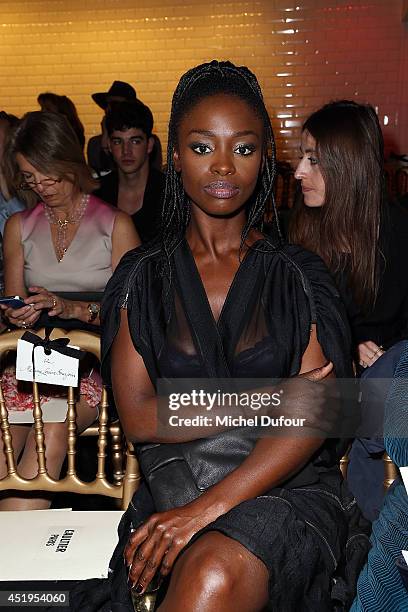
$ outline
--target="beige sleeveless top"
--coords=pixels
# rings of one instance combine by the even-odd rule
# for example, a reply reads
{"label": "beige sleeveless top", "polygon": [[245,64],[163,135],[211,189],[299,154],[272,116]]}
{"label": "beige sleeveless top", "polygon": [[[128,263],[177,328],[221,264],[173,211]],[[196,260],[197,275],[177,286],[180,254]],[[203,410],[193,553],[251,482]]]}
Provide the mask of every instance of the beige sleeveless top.
{"label": "beige sleeveless top", "polygon": [[34,209],[25,211],[21,215],[21,232],[24,257],[24,281],[27,288],[31,286],[41,286],[50,291],[73,292],[102,292],[112,273],[112,233],[117,210],[96,197],[91,195],[84,215],[77,231],[62,260],[58,262],[52,241],[50,224],[44,213],[44,206],[41,201]]}

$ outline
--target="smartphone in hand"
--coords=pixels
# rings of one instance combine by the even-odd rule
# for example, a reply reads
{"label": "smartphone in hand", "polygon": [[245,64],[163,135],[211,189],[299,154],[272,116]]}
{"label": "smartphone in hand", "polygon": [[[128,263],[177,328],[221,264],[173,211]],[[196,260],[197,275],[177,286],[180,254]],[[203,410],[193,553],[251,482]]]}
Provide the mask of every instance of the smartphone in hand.
{"label": "smartphone in hand", "polygon": [[9,307],[13,309],[17,309],[28,305],[24,302],[24,299],[19,296],[6,296],[4,297],[0,297],[0,304]]}

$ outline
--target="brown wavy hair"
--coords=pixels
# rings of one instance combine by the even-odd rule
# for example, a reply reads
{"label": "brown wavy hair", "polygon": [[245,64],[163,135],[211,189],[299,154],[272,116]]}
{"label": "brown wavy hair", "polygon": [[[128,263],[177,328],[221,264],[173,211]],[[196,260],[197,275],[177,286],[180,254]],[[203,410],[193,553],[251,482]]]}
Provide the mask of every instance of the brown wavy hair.
{"label": "brown wavy hair", "polygon": [[296,202],[289,229],[289,238],[291,242],[301,245],[321,256],[334,276],[346,271],[350,290],[355,301],[367,311],[374,306],[378,290],[379,228],[384,196],[384,160],[382,131],[374,108],[370,105],[359,104],[352,101],[342,100],[329,103],[311,115],[303,125],[303,131],[308,131],[315,140],[319,166],[325,183],[325,204],[318,208],[307,208],[302,197]]}
{"label": "brown wavy hair", "polygon": [[[73,129],[67,120],[63,115],[46,111],[34,111],[26,114],[10,137],[5,153],[4,167],[7,174],[7,181],[17,189],[20,189],[21,179],[20,172],[16,160],[16,154],[20,153],[39,171],[52,177],[68,180],[84,193],[90,193],[98,187],[98,183],[92,176],[91,170],[86,163],[83,152]],[[20,191],[18,196],[30,206],[38,203],[38,196],[32,191]]]}

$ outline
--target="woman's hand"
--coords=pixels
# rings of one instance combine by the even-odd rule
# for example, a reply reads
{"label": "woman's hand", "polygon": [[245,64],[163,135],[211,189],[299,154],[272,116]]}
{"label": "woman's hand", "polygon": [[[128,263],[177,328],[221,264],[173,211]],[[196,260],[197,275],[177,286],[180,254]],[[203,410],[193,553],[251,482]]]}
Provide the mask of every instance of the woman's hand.
{"label": "woman's hand", "polygon": [[48,310],[48,316],[57,316],[64,319],[73,318],[73,314],[74,302],[59,297],[54,294],[43,287],[34,286],[29,288],[31,295],[24,299],[26,306],[18,309],[13,309],[3,305],[0,305],[5,315],[10,322],[17,327],[26,328],[32,327],[40,317],[42,310]]}
{"label": "woman's hand", "polygon": [[28,304],[23,307],[15,309],[8,307],[4,305],[0,305],[0,307],[3,311],[5,316],[9,322],[17,327],[24,328],[28,328],[35,324],[40,316],[40,312],[36,311],[31,304],[31,299],[27,297],[24,301]]}
{"label": "woman's hand", "polygon": [[[4,305],[0,305],[6,316],[12,324],[18,327],[27,328],[33,326],[40,316],[43,310],[47,310],[50,317],[59,317],[62,319],[77,319],[89,323],[90,314],[88,308],[88,303],[84,302],[64,299],[49,291],[43,287],[37,286],[33,286],[28,289],[31,295],[23,300],[28,305],[18,309],[11,309]],[[98,324],[98,320],[92,321]]]}
{"label": "woman's hand", "polygon": [[[300,432],[304,435],[312,431],[317,435],[328,436],[335,428],[339,417],[338,392],[335,378],[330,377],[333,372],[333,362],[329,362],[325,365],[292,377],[280,383],[280,409],[286,419],[303,420],[302,428],[297,430],[289,425],[287,429],[287,435],[291,435],[296,431]],[[268,416],[279,417],[280,413],[276,413],[276,408],[274,407],[267,412]]]}
{"label": "woman's hand", "polygon": [[69,300],[66,300],[57,296],[43,287],[34,286],[29,288],[30,293],[34,294],[24,301],[29,301],[35,311],[39,312],[42,310],[48,310],[48,316],[57,316],[64,319],[72,318],[71,308],[71,304]]}
{"label": "woman's hand", "polygon": [[375,342],[369,340],[359,344],[357,348],[358,354],[359,364],[364,368],[370,367],[380,357],[385,353],[382,346],[378,346]]}
{"label": "woman's hand", "polygon": [[205,495],[185,506],[173,509],[165,512],[153,514],[148,520],[132,533],[125,548],[124,554],[125,562],[129,569],[129,586],[135,589],[137,593],[143,593],[157,571],[165,577],[170,571],[178,555],[198,531],[217,518],[221,512],[215,512],[213,508],[207,512],[202,510],[202,499]]}

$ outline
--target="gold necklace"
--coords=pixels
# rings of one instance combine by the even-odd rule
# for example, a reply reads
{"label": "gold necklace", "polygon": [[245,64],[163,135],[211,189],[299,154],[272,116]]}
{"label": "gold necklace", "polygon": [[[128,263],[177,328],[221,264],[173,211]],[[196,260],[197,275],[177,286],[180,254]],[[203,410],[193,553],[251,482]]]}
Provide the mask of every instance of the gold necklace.
{"label": "gold necklace", "polygon": [[49,223],[57,226],[57,233],[55,249],[58,262],[61,262],[68,248],[67,239],[67,229],[69,224],[75,224],[80,222],[86,210],[89,200],[89,194],[83,194],[78,209],[74,209],[70,215],[69,213],[64,220],[59,219],[56,215],[53,209],[44,202],[44,211]]}

